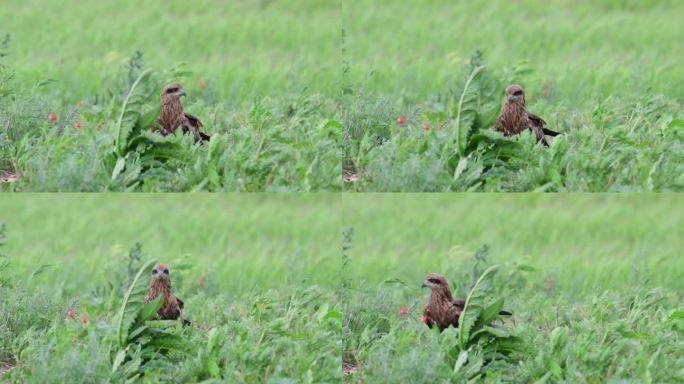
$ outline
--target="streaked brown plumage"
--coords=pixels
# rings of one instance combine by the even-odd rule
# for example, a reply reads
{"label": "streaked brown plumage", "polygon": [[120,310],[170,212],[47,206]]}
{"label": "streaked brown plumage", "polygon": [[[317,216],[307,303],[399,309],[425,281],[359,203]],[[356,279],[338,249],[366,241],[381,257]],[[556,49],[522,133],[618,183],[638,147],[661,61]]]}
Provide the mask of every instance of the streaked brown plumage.
{"label": "streaked brown plumage", "polygon": [[[171,285],[169,268],[163,264],[158,264],[152,268],[152,277],[149,290],[144,299],[144,303],[146,304],[161,295],[164,297],[162,305],[157,312],[159,319],[164,320],[175,320],[181,318],[184,305],[183,301],[173,295]],[[184,325],[190,324],[187,320],[182,320]]]}
{"label": "streaked brown plumage", "polygon": [[431,292],[428,302],[423,312],[425,322],[431,329],[434,324],[442,331],[450,326],[458,327],[459,317],[463,310],[465,304],[465,300],[454,300],[450,291],[447,280],[443,275],[436,273],[428,273],[422,286],[430,288]]}
{"label": "streaked brown plumage", "polygon": [[[460,316],[464,309],[465,305],[465,300],[453,298],[446,278],[442,275],[437,273],[428,273],[421,287],[427,287],[431,289],[431,293],[427,304],[423,312],[424,321],[429,328],[435,325],[442,331],[450,326],[458,328]],[[499,315],[510,315],[513,313],[506,311],[500,311]]]}
{"label": "streaked brown plumage", "polygon": [[526,110],[524,92],[521,86],[517,85],[509,85],[505,91],[505,97],[500,115],[497,120],[495,130],[501,132],[506,136],[518,135],[523,131],[529,129],[534,133],[538,141],[548,146],[548,142],[544,135],[552,136],[556,136],[560,133],[545,128],[546,122],[541,118],[531,113]]}
{"label": "streaked brown plumage", "polygon": [[209,141],[210,136],[200,131],[203,125],[198,118],[190,114],[184,112],[181,101],[181,97],[186,95],[182,85],[178,83],[170,83],[164,87],[160,95],[161,105],[160,115],[157,122],[163,135],[173,134],[180,127],[184,133],[190,132],[194,135],[195,142]]}

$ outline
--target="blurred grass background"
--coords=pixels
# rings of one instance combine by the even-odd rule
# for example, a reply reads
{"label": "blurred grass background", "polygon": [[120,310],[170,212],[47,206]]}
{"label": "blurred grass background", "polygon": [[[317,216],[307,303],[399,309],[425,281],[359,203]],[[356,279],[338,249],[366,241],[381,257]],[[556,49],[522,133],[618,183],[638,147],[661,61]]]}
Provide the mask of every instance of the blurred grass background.
{"label": "blurred grass background", "polygon": [[681,99],[684,94],[684,67],[680,66],[681,44],[684,32],[677,16],[684,13],[684,2],[673,0],[587,0],[459,1],[437,0],[400,1],[386,0],[360,0],[344,2],[342,17],[347,40],[345,58],[350,64],[350,81],[363,83],[367,93],[400,94],[412,100],[424,100],[428,96],[446,89],[451,75],[458,71],[477,48],[483,50],[491,68],[527,67],[534,70],[533,83],[525,84],[529,99],[541,96],[541,80],[554,83],[564,100],[576,106],[592,103],[592,97],[631,96],[660,93]]}
{"label": "blurred grass background", "polygon": [[475,250],[482,244],[490,245],[491,263],[516,263],[529,265],[538,270],[534,273],[541,287],[550,275],[560,290],[570,294],[588,294],[600,289],[624,290],[636,284],[644,288],[661,285],[676,290],[684,289],[682,278],[684,240],[679,229],[684,226],[684,215],[680,208],[684,202],[684,197],[676,194],[460,194],[456,195],[434,194],[382,194],[358,195],[344,195],[344,226],[354,228],[355,235],[352,243],[350,277],[373,284],[396,277],[417,290],[428,272],[454,273],[470,261]]}
{"label": "blurred grass background", "polygon": [[204,272],[208,275],[207,281],[215,290],[238,295],[242,292],[262,292],[280,287],[319,284],[329,287],[334,286],[338,272],[340,209],[336,195],[142,194],[104,194],[84,195],[62,194],[10,194],[0,199],[0,222],[7,224],[8,240],[3,252],[11,258],[13,271],[19,276],[28,276],[41,265],[49,265],[48,269],[35,277],[32,286],[42,285],[71,292],[85,290],[109,280],[106,272],[126,263],[129,248],[137,241],[142,243],[143,254],[168,264],[173,272],[175,265],[190,265],[185,271],[176,270],[175,279],[188,279],[184,287],[193,286]]}
{"label": "blurred grass background", "polygon": [[193,83],[186,86],[190,92],[195,90],[201,79],[226,102],[234,102],[257,95],[265,96],[286,93],[321,93],[329,96],[337,94],[340,60],[339,37],[340,3],[322,0],[281,1],[277,0],[249,0],[227,1],[201,0],[189,2],[180,0],[139,2],[130,0],[86,2],[71,0],[57,2],[48,0],[4,0],[0,5],[0,32],[11,33],[11,50],[6,64],[16,69],[18,81],[29,86],[48,78],[57,79],[64,96],[74,102],[87,95],[97,94],[101,89],[102,78],[117,70],[137,50],[144,52],[144,61],[156,70],[167,69],[178,63],[187,62],[187,69],[193,72]]}

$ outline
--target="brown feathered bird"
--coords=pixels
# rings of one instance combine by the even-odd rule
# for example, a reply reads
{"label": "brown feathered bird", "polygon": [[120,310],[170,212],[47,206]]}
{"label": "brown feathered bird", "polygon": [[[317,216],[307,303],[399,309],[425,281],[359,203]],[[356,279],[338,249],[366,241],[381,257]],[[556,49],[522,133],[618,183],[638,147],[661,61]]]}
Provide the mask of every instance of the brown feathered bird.
{"label": "brown feathered bird", "polygon": [[152,277],[148,293],[144,299],[145,305],[159,296],[163,294],[163,302],[160,308],[157,312],[158,318],[162,320],[176,320],[181,318],[184,325],[190,325],[189,321],[182,319],[182,311],[184,307],[183,301],[173,295],[172,291],[169,268],[163,264],[158,264],[152,268]]}
{"label": "brown feathered bird", "polygon": [[557,136],[559,133],[546,128],[546,122],[541,118],[531,113],[526,110],[524,92],[521,86],[517,85],[510,85],[505,90],[505,96],[501,112],[496,123],[495,130],[501,132],[506,136],[518,135],[525,130],[531,130],[536,136],[537,142],[542,142],[545,146],[549,144],[545,136]]}
{"label": "brown feathered bird", "polygon": [[[431,328],[435,325],[442,331],[450,326],[457,328],[459,324],[459,318],[465,306],[465,300],[453,298],[446,278],[442,275],[437,273],[428,273],[421,287],[427,287],[431,289],[431,293],[427,304],[423,312],[423,319],[426,325]],[[504,315],[512,315],[507,311],[500,311],[499,314]]]}
{"label": "brown feathered bird", "polygon": [[181,84],[177,83],[170,83],[164,87],[160,95],[161,105],[160,115],[157,121],[162,134],[165,135],[173,134],[180,127],[184,133],[191,132],[196,142],[210,141],[210,136],[200,131],[203,126],[202,122],[196,117],[183,111],[181,99],[186,94]]}

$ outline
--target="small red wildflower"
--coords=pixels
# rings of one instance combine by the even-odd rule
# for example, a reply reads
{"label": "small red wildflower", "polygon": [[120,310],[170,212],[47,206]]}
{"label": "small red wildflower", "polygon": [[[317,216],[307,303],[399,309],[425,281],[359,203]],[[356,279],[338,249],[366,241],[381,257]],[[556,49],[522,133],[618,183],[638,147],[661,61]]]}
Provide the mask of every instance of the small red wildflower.
{"label": "small red wildflower", "polygon": [[421,321],[425,324],[429,323],[428,322],[428,320],[427,316],[423,315],[422,317],[421,315]]}
{"label": "small red wildflower", "polygon": [[397,123],[400,125],[404,125],[406,121],[405,120],[403,116],[399,116],[397,120]]}
{"label": "small red wildflower", "polygon": [[207,275],[205,272],[203,275],[202,273],[202,278],[203,280],[206,279]]}
{"label": "small red wildflower", "polygon": [[408,311],[407,307],[402,307],[401,310],[401,314],[403,315],[407,315]]}
{"label": "small red wildflower", "polygon": [[55,122],[57,122],[58,118],[56,114],[54,113],[50,113],[48,117],[50,121]]}
{"label": "small red wildflower", "polygon": [[72,341],[73,344],[77,344],[78,343],[78,339],[77,338],[73,338]]}
{"label": "small red wildflower", "polygon": [[547,290],[549,290],[553,289],[553,281],[551,277],[548,277],[547,279],[546,286]]}
{"label": "small red wildflower", "polygon": [[543,86],[546,87],[550,84],[549,83],[548,80],[544,80],[543,82]]}
{"label": "small red wildflower", "polygon": [[424,124],[423,127],[424,131],[427,132],[430,130],[430,125],[428,124]]}
{"label": "small red wildflower", "polygon": [[81,321],[83,324],[87,324],[88,322],[88,318],[85,316],[84,315],[81,319]]}
{"label": "small red wildflower", "polygon": [[203,284],[203,280],[199,280],[197,284],[198,286],[202,287],[204,283]]}
{"label": "small red wildflower", "polygon": [[68,317],[73,318],[75,317],[75,311],[72,309],[68,311]]}
{"label": "small red wildflower", "polygon": [[77,129],[81,129],[82,127],[81,123],[80,122],[76,122],[75,124],[75,128]]}
{"label": "small red wildflower", "polygon": [[204,79],[200,79],[198,82],[198,86],[200,89],[204,89],[206,87],[206,83]]}
{"label": "small red wildflower", "polygon": [[543,92],[544,97],[548,97],[549,95],[549,91],[545,89]]}

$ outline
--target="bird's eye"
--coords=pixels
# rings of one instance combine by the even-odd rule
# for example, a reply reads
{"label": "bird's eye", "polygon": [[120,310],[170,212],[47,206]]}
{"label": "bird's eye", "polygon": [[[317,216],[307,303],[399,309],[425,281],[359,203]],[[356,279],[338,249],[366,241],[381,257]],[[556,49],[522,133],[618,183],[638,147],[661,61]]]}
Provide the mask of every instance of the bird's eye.
{"label": "bird's eye", "polygon": [[155,270],[154,268],[152,271],[152,274],[156,274],[157,272],[156,268]]}
{"label": "bird's eye", "polygon": [[516,91],[512,94],[515,96],[519,96],[522,95],[523,92],[520,90]]}
{"label": "bird's eye", "polygon": [[429,278],[428,281],[434,284],[438,284],[440,283],[438,279],[434,278]]}
{"label": "bird's eye", "polygon": [[169,274],[169,270],[168,269],[164,269],[163,272],[164,274],[168,275]]}
{"label": "bird's eye", "polygon": [[175,88],[169,88],[167,91],[167,93],[174,93],[179,89],[177,88],[173,87]]}

